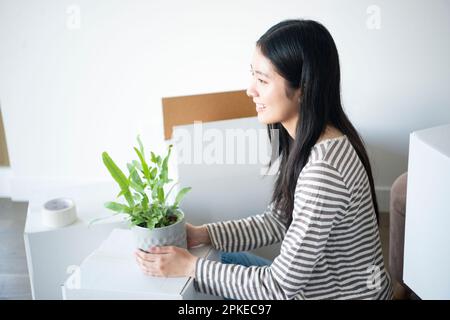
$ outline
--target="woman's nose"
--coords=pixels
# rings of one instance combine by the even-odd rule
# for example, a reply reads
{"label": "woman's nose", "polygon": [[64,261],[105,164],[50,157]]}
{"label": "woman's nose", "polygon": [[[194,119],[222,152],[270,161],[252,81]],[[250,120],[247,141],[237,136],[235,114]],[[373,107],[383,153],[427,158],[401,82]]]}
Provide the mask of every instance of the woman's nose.
{"label": "woman's nose", "polygon": [[253,85],[253,83],[251,83],[248,88],[247,87],[246,94],[250,97],[254,97],[258,95]]}

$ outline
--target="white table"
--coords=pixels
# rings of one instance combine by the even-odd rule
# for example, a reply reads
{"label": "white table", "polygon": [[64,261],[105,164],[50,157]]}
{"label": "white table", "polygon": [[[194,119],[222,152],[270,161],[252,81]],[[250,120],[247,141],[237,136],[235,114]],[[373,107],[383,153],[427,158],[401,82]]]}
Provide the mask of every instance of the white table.
{"label": "white table", "polygon": [[[136,246],[131,230],[115,229],[105,241],[84,260],[79,267],[73,268],[73,274],[69,276],[62,288],[63,298],[68,300],[113,299],[162,299],[166,300],[177,299],[218,299],[220,298],[201,294],[195,291],[192,277],[176,277],[170,278],[149,276],[144,274],[138,266],[134,256]],[[218,252],[209,246],[190,249],[191,253],[199,257],[215,260],[218,260]]]}
{"label": "white table", "polygon": [[[114,228],[127,228],[123,215],[112,217],[112,212],[103,207],[104,202],[113,200],[119,191],[117,186],[112,182],[110,183],[93,183],[67,188],[46,188],[34,196],[29,202],[24,234],[25,245],[33,299],[62,299],[61,286],[72,271],[70,266],[80,264],[85,257],[98,247]],[[77,210],[78,220],[69,226],[58,228],[49,228],[41,223],[41,207],[46,201],[58,197],[68,197],[74,200]],[[111,216],[112,218],[100,221],[89,227],[89,223],[94,219],[103,216]]]}

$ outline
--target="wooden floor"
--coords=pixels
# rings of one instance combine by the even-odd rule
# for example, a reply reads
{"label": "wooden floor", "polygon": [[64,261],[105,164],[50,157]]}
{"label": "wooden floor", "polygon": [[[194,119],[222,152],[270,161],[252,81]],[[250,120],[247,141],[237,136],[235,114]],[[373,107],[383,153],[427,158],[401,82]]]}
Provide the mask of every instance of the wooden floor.
{"label": "wooden floor", "polygon": [[[23,236],[27,207],[27,203],[21,202],[13,202],[8,199],[0,198],[0,299],[32,299],[31,291],[27,267]],[[387,212],[380,215],[380,232],[382,243],[384,256],[386,264],[388,263],[389,219]]]}

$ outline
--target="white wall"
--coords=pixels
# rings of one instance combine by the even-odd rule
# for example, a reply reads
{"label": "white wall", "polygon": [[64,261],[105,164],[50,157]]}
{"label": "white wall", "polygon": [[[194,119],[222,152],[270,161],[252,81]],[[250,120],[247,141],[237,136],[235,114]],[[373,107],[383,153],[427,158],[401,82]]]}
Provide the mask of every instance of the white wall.
{"label": "white wall", "polygon": [[[164,150],[161,104],[161,97],[243,89],[247,86],[249,65],[255,41],[269,27],[282,19],[303,17],[319,20],[330,30],[337,44],[342,64],[343,98],[348,114],[367,142],[374,165],[375,178],[381,197],[385,197],[395,177],[407,169],[408,133],[414,130],[450,122],[450,95],[448,91],[450,80],[450,35],[449,2],[445,0],[383,1],[350,0],[344,1],[196,1],[130,0],[74,1],[48,0],[33,1],[0,0],[0,102],[4,120],[11,165],[10,173],[0,175],[0,179],[9,179],[9,187],[3,187],[0,192],[21,200],[45,181],[61,182],[77,180],[110,179],[101,161],[101,152],[107,150],[117,162],[124,163],[132,157],[131,148],[139,132],[147,145],[158,152]],[[374,13],[368,7],[375,4],[380,11],[380,29],[369,29]],[[76,23],[72,4],[80,9],[80,29],[72,29]]]}

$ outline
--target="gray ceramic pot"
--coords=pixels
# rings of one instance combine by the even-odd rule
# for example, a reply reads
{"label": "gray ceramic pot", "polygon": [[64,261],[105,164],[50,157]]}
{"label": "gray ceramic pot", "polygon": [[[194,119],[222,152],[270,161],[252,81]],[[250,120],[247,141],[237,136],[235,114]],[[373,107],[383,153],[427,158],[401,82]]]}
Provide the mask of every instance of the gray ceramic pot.
{"label": "gray ceramic pot", "polygon": [[131,227],[135,240],[136,246],[142,250],[147,251],[149,247],[156,246],[175,246],[185,248],[187,248],[187,244],[185,224],[185,216],[183,212],[182,213],[183,215],[181,220],[169,226],[159,228],[155,228],[151,230],[147,228],[136,226]]}

